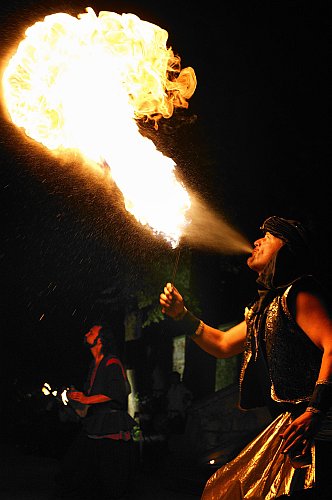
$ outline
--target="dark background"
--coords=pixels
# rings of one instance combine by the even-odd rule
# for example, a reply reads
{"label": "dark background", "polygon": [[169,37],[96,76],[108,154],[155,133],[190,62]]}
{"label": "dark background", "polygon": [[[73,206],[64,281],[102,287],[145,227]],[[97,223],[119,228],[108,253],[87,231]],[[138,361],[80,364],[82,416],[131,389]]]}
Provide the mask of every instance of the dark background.
{"label": "dark background", "polygon": [[[176,112],[171,119],[162,121],[158,133],[146,124],[145,129],[167,155],[173,158],[187,186],[199,191],[206,202],[251,241],[258,236],[258,226],[269,214],[301,219],[313,229],[319,276],[329,286],[331,278],[330,248],[331,232],[330,138],[327,115],[329,87],[328,76],[330,49],[328,42],[329,13],[328,2],[278,1],[224,1],[195,5],[191,2],[60,2],[12,1],[11,5],[1,6],[1,63],[3,67],[7,52],[17,45],[27,27],[48,14],[65,11],[75,16],[91,5],[97,14],[100,10],[133,13],[166,29],[169,34],[169,44],[182,58],[182,67],[193,66],[199,83],[186,111]],[[81,347],[82,337],[96,314],[96,299],[104,289],[113,286],[121,292],[121,277],[124,271],[137,283],[151,261],[165,253],[165,245],[137,224],[124,211],[115,186],[112,191],[86,174],[78,159],[71,163],[51,157],[45,150],[22,135],[7,119],[2,108],[0,143],[1,147],[1,218],[3,231],[1,256],[1,331],[3,380],[20,379],[29,386],[48,380],[73,380],[85,365],[86,356]],[[252,295],[254,278],[246,267],[244,257],[231,258],[217,253],[193,249],[193,278],[198,289],[204,316],[220,323],[235,320]],[[226,287],[229,292],[221,305],[220,291]],[[161,269],[160,287],[156,288],[156,302],[164,282]],[[122,322],[115,313],[114,322]]]}

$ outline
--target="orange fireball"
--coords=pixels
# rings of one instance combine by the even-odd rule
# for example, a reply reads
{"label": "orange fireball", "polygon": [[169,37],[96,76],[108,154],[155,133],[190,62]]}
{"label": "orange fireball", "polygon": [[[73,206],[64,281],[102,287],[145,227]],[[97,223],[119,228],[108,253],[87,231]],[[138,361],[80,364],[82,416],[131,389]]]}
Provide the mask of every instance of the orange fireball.
{"label": "orange fireball", "polygon": [[[178,243],[184,227],[189,224],[187,213],[191,205],[190,198],[183,184],[176,179],[174,162],[157,149],[153,142],[140,134],[136,121],[141,118],[153,120],[156,129],[159,119],[171,117],[176,107],[186,108],[196,86],[195,71],[190,67],[181,69],[180,59],[167,45],[168,33],[163,29],[132,14],[119,14],[102,10],[97,17],[92,8],[87,8],[85,13],[79,14],[77,18],[65,13],[52,14],[28,28],[14,55],[10,59],[3,75],[3,95],[9,115],[14,124],[25,131],[26,135],[43,144],[46,148],[64,153],[69,150],[77,150],[92,163],[108,164],[113,179],[123,193],[126,209],[135,216],[138,221],[149,226],[156,233],[161,234],[175,247]],[[162,202],[166,199],[171,200],[165,218]]]}

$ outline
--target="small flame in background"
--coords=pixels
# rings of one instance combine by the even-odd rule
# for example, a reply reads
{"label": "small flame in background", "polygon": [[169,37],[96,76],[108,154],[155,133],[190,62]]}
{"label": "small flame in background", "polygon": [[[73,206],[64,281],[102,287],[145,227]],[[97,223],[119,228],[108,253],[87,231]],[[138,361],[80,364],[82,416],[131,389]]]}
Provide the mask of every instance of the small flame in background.
{"label": "small flame in background", "polygon": [[[28,28],[14,55],[10,59],[3,75],[3,92],[8,112],[13,123],[24,130],[27,135],[53,151],[77,150],[94,165],[108,166],[113,179],[123,194],[126,208],[141,223],[148,226],[157,234],[162,234],[173,248],[177,246],[183,230],[189,223],[186,216],[191,204],[190,198],[182,183],[175,177],[175,163],[156,148],[153,142],[140,134],[136,119],[153,120],[156,130],[161,117],[170,118],[176,107],[187,108],[189,99],[196,89],[196,77],[192,67],[181,69],[181,61],[166,44],[168,37],[167,31],[132,14],[119,14],[102,10],[98,16],[89,6],[84,13],[74,17],[66,13],[51,14]],[[166,209],[162,206],[165,199],[168,203]]]}
{"label": "small flame in background", "polygon": [[53,395],[55,398],[57,395],[57,391],[52,390],[51,386],[46,382],[45,382],[42,388],[42,390],[43,394],[47,396],[49,395]]}
{"label": "small flame in background", "polygon": [[64,405],[67,405],[69,400],[68,401],[67,393],[68,389],[66,389],[61,393],[61,397],[60,395],[62,401]]}
{"label": "small flame in background", "polygon": [[[43,394],[46,396],[52,395],[53,396],[58,398],[58,391],[52,389],[49,383],[45,382],[41,389]],[[63,390],[61,394],[60,393],[60,398],[63,404],[65,405],[69,404],[68,403],[67,391],[70,389],[66,388],[68,389]]]}

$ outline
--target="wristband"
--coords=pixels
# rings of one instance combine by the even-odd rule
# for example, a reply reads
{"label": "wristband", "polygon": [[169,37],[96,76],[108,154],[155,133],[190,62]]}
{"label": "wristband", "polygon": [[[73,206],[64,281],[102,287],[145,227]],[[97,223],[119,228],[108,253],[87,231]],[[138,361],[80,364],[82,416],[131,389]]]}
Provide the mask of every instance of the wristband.
{"label": "wristband", "polygon": [[316,382],[315,388],[306,411],[309,411],[315,413],[326,413],[332,405],[332,382],[328,380],[320,380]]}
{"label": "wristband", "polygon": [[186,332],[187,336],[189,336],[194,335],[199,328],[200,326],[201,320],[199,319],[195,316],[189,311],[185,308],[184,310],[185,312],[183,315],[182,312],[180,318],[175,318],[179,323],[180,324],[182,329]]}

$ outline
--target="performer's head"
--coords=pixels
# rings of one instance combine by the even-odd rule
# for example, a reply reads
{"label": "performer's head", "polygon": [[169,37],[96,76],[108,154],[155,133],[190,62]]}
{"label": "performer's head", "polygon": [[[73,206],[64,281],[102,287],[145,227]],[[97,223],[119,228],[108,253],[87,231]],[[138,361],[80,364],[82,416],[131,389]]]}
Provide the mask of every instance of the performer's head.
{"label": "performer's head", "polygon": [[84,343],[91,349],[98,345],[102,346],[101,347],[100,352],[105,355],[111,352],[116,355],[118,354],[118,346],[116,337],[113,331],[110,326],[102,325],[93,325],[90,329],[85,335],[84,339]]}
{"label": "performer's head", "polygon": [[263,232],[263,236],[254,242],[254,248],[251,255],[247,260],[248,266],[259,274],[259,282],[264,284],[269,288],[275,288],[287,285],[299,277],[304,274],[308,274],[312,268],[312,257],[311,253],[309,232],[300,221],[281,218],[282,217],[273,216],[266,219],[260,228]]}

